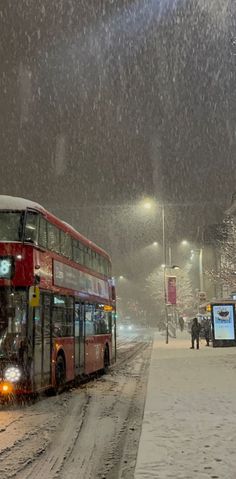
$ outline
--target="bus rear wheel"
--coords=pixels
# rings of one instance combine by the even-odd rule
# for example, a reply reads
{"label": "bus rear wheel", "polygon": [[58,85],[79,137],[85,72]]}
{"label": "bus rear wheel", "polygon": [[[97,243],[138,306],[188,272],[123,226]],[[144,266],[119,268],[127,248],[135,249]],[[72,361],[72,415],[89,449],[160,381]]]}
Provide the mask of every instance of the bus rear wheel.
{"label": "bus rear wheel", "polygon": [[55,370],[56,388],[59,392],[64,388],[66,380],[66,369],[64,357],[61,354],[57,356]]}

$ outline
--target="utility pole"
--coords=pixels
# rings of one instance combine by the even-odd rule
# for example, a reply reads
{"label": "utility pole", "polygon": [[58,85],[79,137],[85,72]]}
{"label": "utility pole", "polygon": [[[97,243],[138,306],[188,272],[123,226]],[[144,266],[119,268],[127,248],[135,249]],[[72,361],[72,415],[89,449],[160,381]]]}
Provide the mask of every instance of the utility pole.
{"label": "utility pole", "polygon": [[204,291],[204,287],[203,274],[203,248],[200,248],[199,253],[199,278],[200,290],[201,292]]}
{"label": "utility pole", "polygon": [[166,344],[168,344],[169,340],[169,327],[168,320],[167,301],[166,280],[166,245],[165,224],[165,207],[163,202],[162,207],[162,236],[163,256],[163,285],[164,305],[165,316],[166,332]]}

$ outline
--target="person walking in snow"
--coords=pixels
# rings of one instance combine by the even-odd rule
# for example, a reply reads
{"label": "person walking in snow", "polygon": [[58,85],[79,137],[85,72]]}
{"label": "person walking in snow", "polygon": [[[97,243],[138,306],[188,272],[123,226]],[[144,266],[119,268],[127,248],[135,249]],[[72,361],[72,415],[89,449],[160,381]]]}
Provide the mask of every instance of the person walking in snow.
{"label": "person walking in snow", "polygon": [[194,349],[194,344],[196,340],[196,348],[199,349],[199,339],[201,327],[199,323],[197,317],[193,318],[191,329],[191,348],[189,349]]}
{"label": "person walking in snow", "polygon": [[183,332],[184,328],[184,321],[183,317],[179,317],[179,327],[181,332]]}
{"label": "person walking in snow", "polygon": [[209,344],[211,337],[211,320],[209,318],[205,318],[203,322],[203,327],[204,335],[206,342],[206,346],[209,346]]}

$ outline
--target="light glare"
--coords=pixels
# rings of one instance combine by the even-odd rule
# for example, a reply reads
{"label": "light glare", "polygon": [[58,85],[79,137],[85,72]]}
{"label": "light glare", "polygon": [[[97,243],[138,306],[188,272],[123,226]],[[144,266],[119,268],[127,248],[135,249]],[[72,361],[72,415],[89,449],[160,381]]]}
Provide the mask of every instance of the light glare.
{"label": "light glare", "polygon": [[7,368],[4,375],[6,380],[10,382],[16,382],[20,379],[21,373],[20,369],[17,367],[11,367]]}

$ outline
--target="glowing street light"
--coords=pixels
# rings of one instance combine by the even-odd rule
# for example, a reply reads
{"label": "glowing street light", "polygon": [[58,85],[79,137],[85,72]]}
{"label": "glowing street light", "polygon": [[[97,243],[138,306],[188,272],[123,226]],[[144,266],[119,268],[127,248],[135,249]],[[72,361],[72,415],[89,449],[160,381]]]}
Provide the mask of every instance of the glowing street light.
{"label": "glowing street light", "polygon": [[146,200],[143,204],[143,207],[146,209],[151,209],[152,205],[151,202],[147,201]]}

